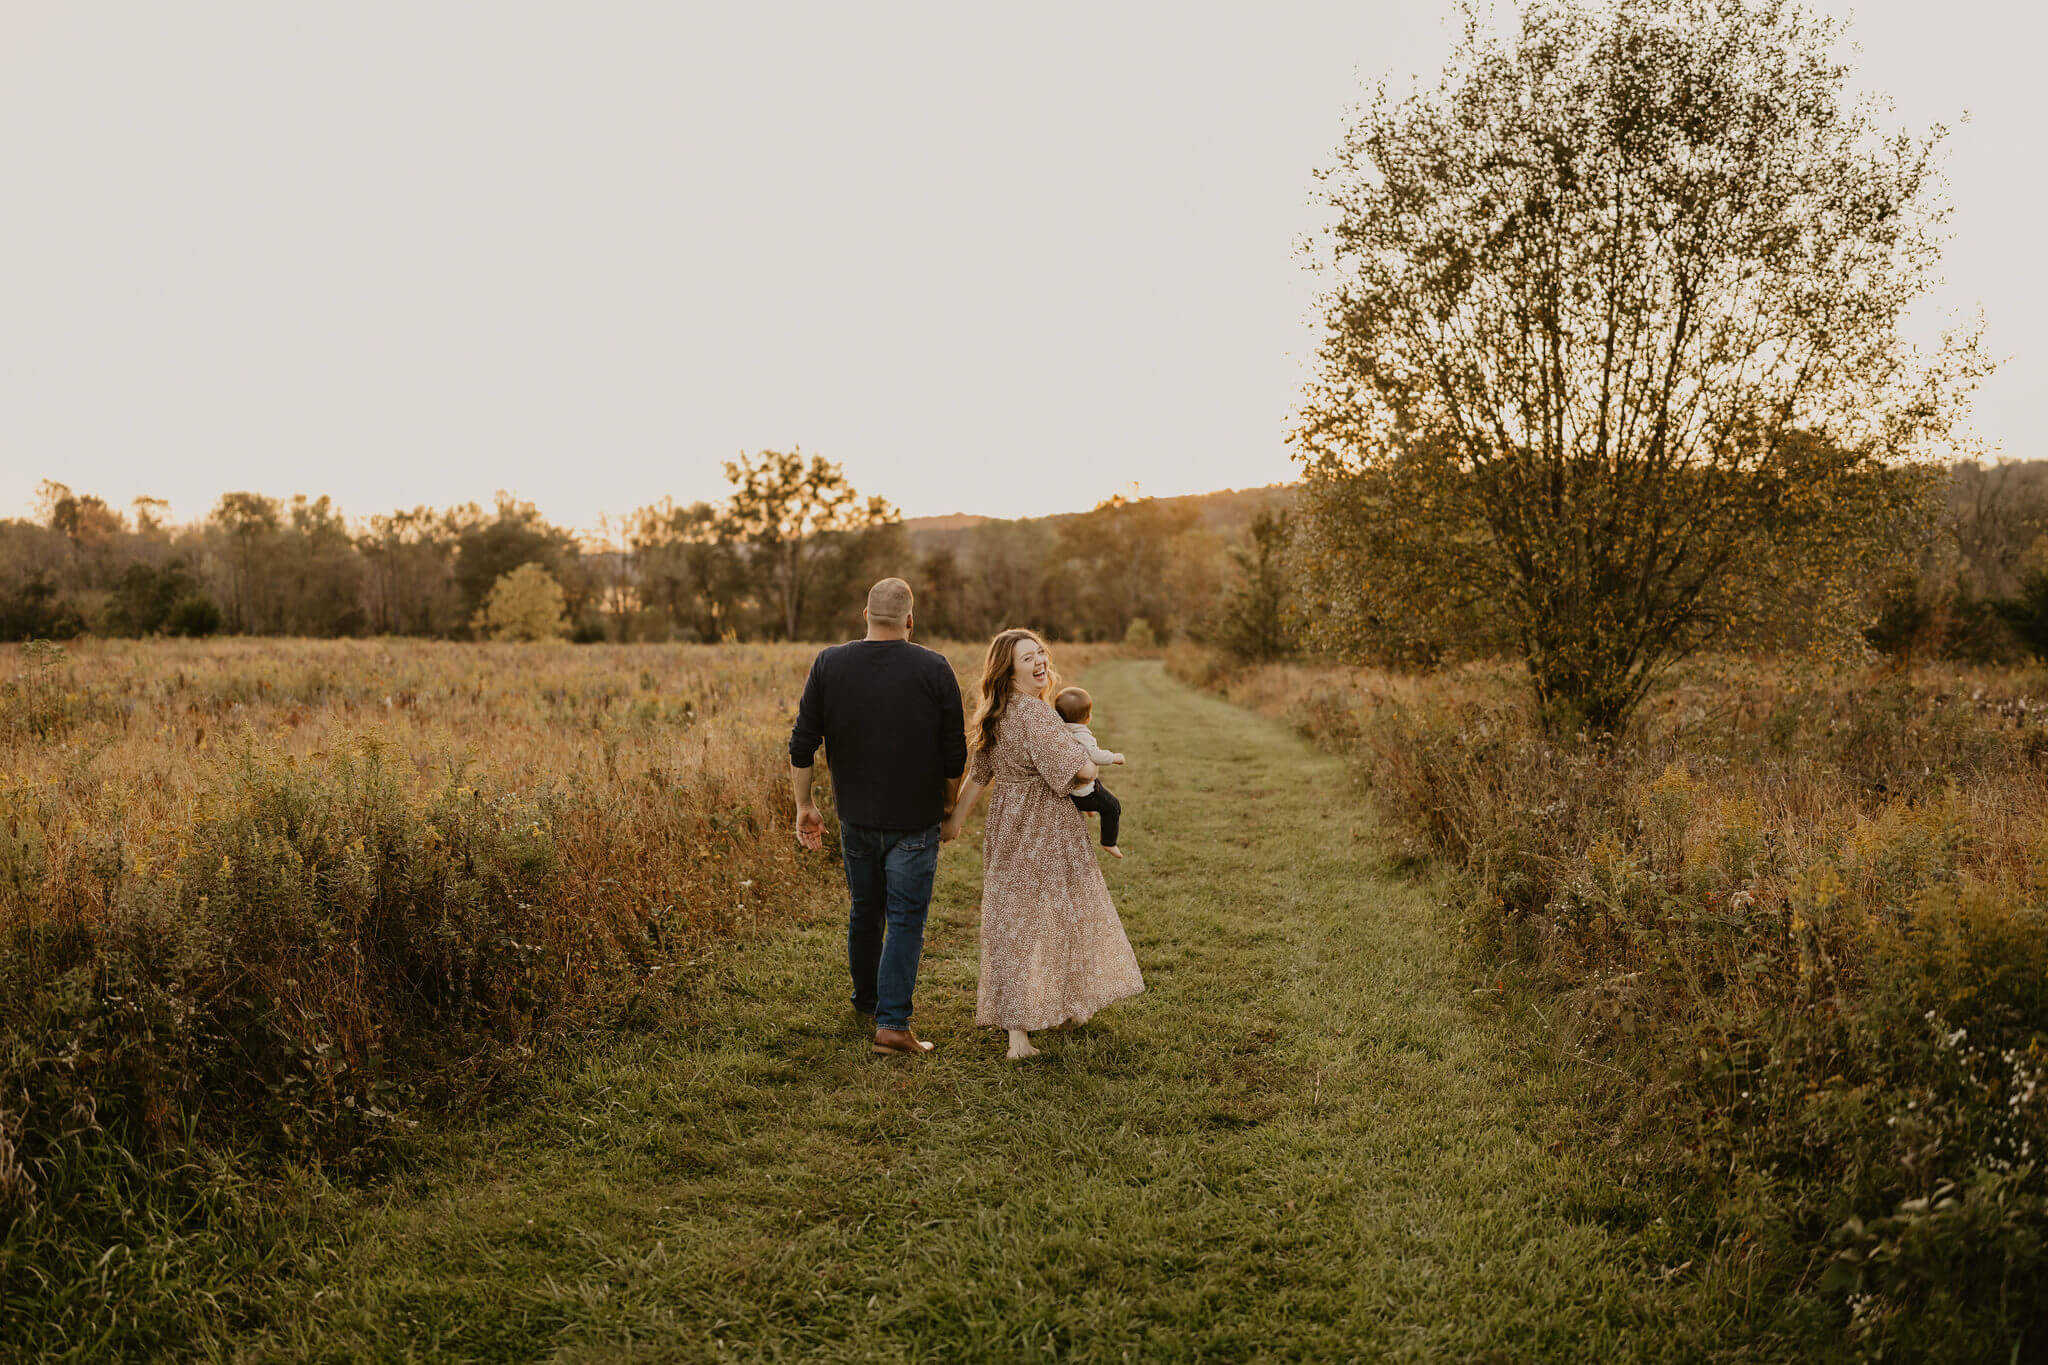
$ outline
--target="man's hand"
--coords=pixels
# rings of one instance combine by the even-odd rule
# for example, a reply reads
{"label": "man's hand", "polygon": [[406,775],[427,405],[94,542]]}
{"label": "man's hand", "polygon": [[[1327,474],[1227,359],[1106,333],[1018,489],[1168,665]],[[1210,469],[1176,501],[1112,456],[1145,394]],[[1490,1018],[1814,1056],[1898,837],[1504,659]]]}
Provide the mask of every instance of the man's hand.
{"label": "man's hand", "polygon": [[942,844],[954,842],[959,837],[961,830],[960,823],[952,818],[950,812],[947,818],[942,822],[940,829],[940,837]]}
{"label": "man's hand", "polygon": [[792,764],[791,774],[794,803],[796,810],[796,837],[801,847],[816,850],[822,847],[823,825],[822,816],[813,798],[814,769],[808,766],[798,767]]}

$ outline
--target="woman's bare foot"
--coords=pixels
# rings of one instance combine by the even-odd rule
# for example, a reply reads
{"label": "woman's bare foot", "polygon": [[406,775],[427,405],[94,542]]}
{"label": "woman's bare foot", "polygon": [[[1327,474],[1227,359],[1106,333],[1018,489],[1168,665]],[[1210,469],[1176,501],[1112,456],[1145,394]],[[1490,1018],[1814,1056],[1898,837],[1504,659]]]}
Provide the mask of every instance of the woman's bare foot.
{"label": "woman's bare foot", "polygon": [[1009,1029],[1009,1048],[1006,1054],[1006,1060],[1017,1061],[1040,1055],[1038,1050],[1030,1044],[1028,1032],[1020,1029]]}
{"label": "woman's bare foot", "polygon": [[1124,856],[1117,846],[1105,846],[1105,851],[1117,858],[1121,860]]}

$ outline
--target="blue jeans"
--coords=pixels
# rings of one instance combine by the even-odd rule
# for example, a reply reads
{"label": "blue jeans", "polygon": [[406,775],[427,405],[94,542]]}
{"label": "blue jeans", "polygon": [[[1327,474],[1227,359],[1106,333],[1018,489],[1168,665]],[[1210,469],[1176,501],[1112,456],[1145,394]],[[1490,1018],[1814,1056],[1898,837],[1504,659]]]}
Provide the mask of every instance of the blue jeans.
{"label": "blue jeans", "polygon": [[842,850],[851,903],[847,941],[849,967],[853,983],[852,1008],[874,1016],[877,1029],[907,1030],[940,845],[939,826],[907,831],[870,828],[841,821]]}

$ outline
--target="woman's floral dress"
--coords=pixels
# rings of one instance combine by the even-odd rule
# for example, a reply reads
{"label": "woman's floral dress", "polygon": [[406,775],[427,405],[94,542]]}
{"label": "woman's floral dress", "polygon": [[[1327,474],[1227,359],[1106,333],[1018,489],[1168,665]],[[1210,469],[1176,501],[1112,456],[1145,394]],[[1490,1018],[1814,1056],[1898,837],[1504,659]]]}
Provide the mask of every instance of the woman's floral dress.
{"label": "woman's floral dress", "polygon": [[977,1024],[1010,1029],[1037,1030],[1085,1020],[1106,1005],[1144,990],[1143,978],[1098,866],[1088,819],[1066,796],[1088,755],[1044,699],[1013,697],[999,723],[994,746],[973,756],[972,774],[990,788],[985,828]]}

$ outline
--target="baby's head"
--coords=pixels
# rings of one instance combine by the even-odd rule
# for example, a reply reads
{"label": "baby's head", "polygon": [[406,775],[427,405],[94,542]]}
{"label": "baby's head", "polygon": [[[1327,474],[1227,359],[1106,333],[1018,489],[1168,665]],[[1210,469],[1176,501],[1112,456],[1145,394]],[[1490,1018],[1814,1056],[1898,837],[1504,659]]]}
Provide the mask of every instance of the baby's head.
{"label": "baby's head", "polygon": [[1069,723],[1087,723],[1092,713],[1092,698],[1085,689],[1078,687],[1069,687],[1057,693],[1053,704],[1061,719]]}

